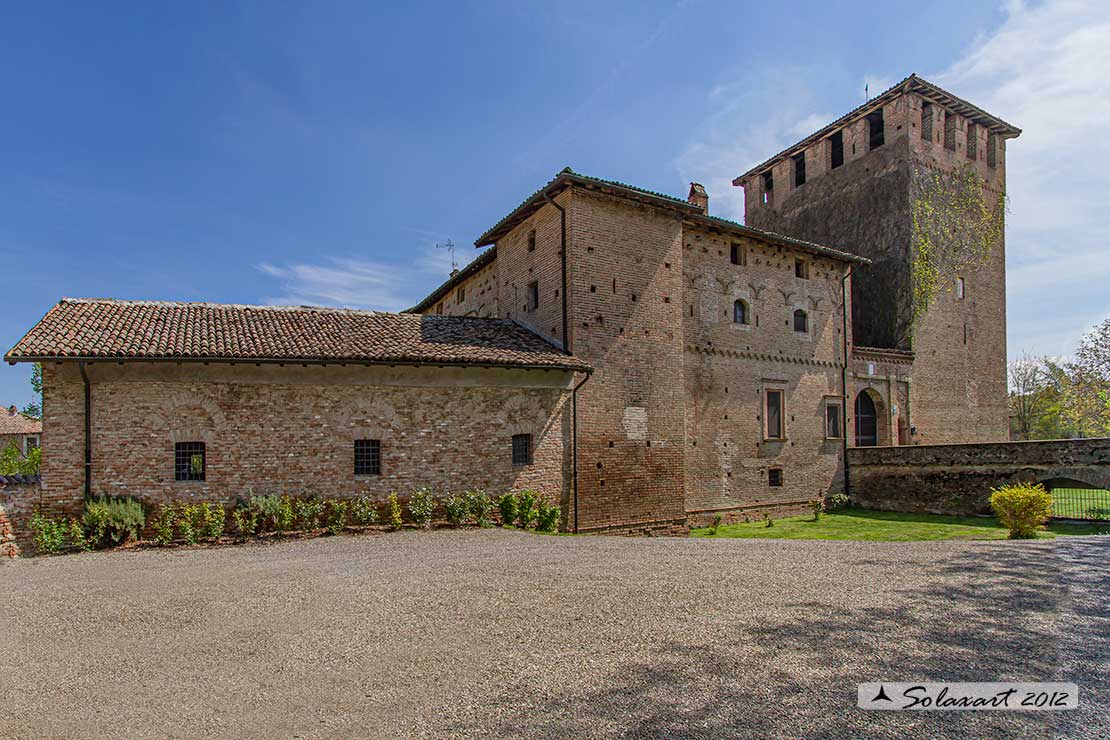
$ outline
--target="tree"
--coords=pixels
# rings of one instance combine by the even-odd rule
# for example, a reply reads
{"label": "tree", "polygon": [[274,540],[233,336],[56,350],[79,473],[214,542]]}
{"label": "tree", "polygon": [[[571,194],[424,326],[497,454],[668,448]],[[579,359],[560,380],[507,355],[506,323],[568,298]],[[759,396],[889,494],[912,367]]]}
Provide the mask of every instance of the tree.
{"label": "tree", "polygon": [[1047,375],[1045,369],[1045,361],[1024,353],[1021,359],[1012,361],[1008,365],[1009,404],[1012,423],[1012,437],[1023,440],[1034,439],[1033,430],[1047,409],[1050,399]]}
{"label": "tree", "polygon": [[32,372],[30,380],[32,388],[37,400],[26,405],[22,411],[23,415],[37,420],[42,418],[42,395],[43,391],[42,378],[42,368],[41,363],[34,363],[32,367]]}
{"label": "tree", "polygon": [[38,475],[41,459],[41,448],[34,448],[24,457],[15,444],[8,444],[0,453],[0,475]]}

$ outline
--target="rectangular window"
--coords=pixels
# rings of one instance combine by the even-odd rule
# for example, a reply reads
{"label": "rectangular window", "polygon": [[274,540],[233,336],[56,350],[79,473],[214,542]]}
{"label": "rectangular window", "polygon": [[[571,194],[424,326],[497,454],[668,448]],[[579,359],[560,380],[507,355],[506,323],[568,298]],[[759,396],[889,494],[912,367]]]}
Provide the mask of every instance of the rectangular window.
{"label": "rectangular window", "polygon": [[381,475],[381,440],[373,439],[354,440],[354,475]]}
{"label": "rectangular window", "polygon": [[206,470],[206,451],[204,442],[180,442],[175,444],[175,481],[204,481]]}
{"label": "rectangular window", "polygon": [[526,466],[532,464],[532,435],[528,434],[518,434],[512,436],[512,463],[514,467]]}
{"label": "rectangular window", "polygon": [[808,261],[796,257],[795,262],[795,277],[803,279],[808,279],[809,277]]}
{"label": "rectangular window", "polygon": [[747,264],[747,257],[745,245],[735,242],[731,244],[730,251],[730,260],[732,264],[743,266]]}
{"label": "rectangular window", "polygon": [[527,248],[529,252],[535,251],[536,247],[536,230],[531,230],[528,235]]}
{"label": "rectangular window", "polygon": [[773,199],[773,191],[774,185],[773,172],[770,170],[761,173],[763,204],[770,204]]}
{"label": "rectangular window", "polygon": [[768,485],[771,487],[783,487],[783,470],[780,468],[768,468]]}
{"label": "rectangular window", "polygon": [[825,434],[826,438],[837,439],[842,437],[841,409],[841,405],[839,401],[827,400],[825,408]]}
{"label": "rectangular window", "polygon": [[436,307],[436,314],[438,315],[442,315],[443,311],[443,304],[441,301]]}
{"label": "rectangular window", "polygon": [[35,436],[29,436],[24,438],[24,455],[29,455],[32,450],[40,446],[39,438]]}
{"label": "rectangular window", "polygon": [[844,161],[844,154],[843,131],[837,131],[830,139],[830,148],[831,168],[834,169],[843,165]]}
{"label": "rectangular window", "polygon": [[956,277],[956,296],[958,300],[963,300],[965,297],[965,281],[963,277]]}
{"label": "rectangular window", "polygon": [[536,310],[539,305],[539,298],[538,281],[533,281],[528,286],[528,302],[529,310]]}
{"label": "rectangular window", "polygon": [[933,140],[933,119],[934,115],[932,103],[925,102],[922,106],[921,113],[921,135],[922,139],[931,143]]}
{"label": "rectangular window", "polygon": [[780,440],[785,438],[784,429],[784,392],[780,389],[767,389],[765,393],[765,438],[771,440]]}
{"label": "rectangular window", "polygon": [[459,287],[457,291],[457,303],[462,304],[465,299],[465,287]]}
{"label": "rectangular window", "polygon": [[794,173],[794,186],[797,187],[803,185],[806,180],[805,153],[803,152],[793,157]]}
{"label": "rectangular window", "polygon": [[944,133],[944,147],[951,151],[956,151],[956,134],[957,116],[945,110]]}
{"label": "rectangular window", "polygon": [[969,160],[975,160],[978,158],[977,133],[978,128],[976,124],[969,122],[967,126],[966,145],[966,155]]}
{"label": "rectangular window", "polygon": [[883,115],[883,110],[881,108],[867,115],[866,119],[868,123],[869,139],[869,150],[873,150],[884,145],[885,141],[885,131]]}
{"label": "rectangular window", "polygon": [[987,138],[987,146],[986,159],[988,167],[996,167],[997,161],[998,135],[990,133]]}

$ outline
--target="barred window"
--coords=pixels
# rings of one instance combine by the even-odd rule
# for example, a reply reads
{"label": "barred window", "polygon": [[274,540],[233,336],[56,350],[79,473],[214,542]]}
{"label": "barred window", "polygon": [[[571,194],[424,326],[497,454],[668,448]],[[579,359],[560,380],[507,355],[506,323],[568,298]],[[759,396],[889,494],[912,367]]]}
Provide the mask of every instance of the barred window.
{"label": "barred window", "polygon": [[381,449],[380,440],[374,439],[354,440],[354,475],[381,475]]}
{"label": "barred window", "polygon": [[512,464],[516,467],[524,466],[532,464],[532,435],[528,434],[518,434],[512,436]]}
{"label": "barred window", "polygon": [[180,442],[175,444],[175,481],[204,481],[206,470],[206,451],[204,442]]}
{"label": "barred window", "polygon": [[772,487],[783,487],[783,470],[780,468],[770,468],[768,471],[768,485]]}

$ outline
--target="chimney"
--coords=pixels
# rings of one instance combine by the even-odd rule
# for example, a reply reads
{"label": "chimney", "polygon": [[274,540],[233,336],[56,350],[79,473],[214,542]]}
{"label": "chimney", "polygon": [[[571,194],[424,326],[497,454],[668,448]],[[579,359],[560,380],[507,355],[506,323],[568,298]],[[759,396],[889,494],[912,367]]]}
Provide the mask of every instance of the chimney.
{"label": "chimney", "polygon": [[12,416],[16,415],[17,411],[17,406],[13,405],[8,408],[9,415]]}
{"label": "chimney", "polygon": [[709,197],[705,189],[700,183],[692,182],[687,199],[688,202],[700,208],[704,214],[708,215],[708,207]]}

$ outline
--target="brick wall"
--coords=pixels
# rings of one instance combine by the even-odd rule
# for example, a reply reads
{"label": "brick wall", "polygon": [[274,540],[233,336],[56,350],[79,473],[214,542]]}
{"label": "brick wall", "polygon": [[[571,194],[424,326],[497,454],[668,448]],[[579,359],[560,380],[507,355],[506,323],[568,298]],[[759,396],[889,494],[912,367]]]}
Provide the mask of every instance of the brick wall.
{"label": "brick wall", "polygon": [[0,559],[14,558],[26,551],[33,549],[29,523],[30,518],[39,501],[41,490],[37,481],[32,479],[27,482],[14,482],[10,479],[0,476]]}
{"label": "brick wall", "polygon": [[858,448],[849,450],[852,500],[856,505],[885,510],[955,514],[989,513],[990,489],[1011,481],[1043,482],[1055,479],[1072,480],[1103,488],[1110,488],[1110,439],[1075,440]]}
{"label": "brick wall", "polygon": [[[841,405],[841,382],[843,310],[841,296],[844,265],[803,252],[687,225],[684,234],[684,308],[686,411],[686,468],[687,510],[704,519],[705,513],[737,508],[775,510],[841,489],[841,438],[825,436],[825,404]],[[769,387],[785,390],[786,440],[764,440],[764,393]],[[809,332],[794,332],[793,313],[799,307],[808,312]],[[734,301],[743,300],[749,312],[747,324],[734,323]],[[731,264],[731,247],[735,242],[746,257],[746,265]],[[782,468],[782,487],[770,487],[768,469]],[[795,259],[806,260],[809,278],[795,277]]]}
{"label": "brick wall", "polygon": [[[300,493],[308,489],[326,497],[368,493],[382,500],[393,490],[403,497],[418,486],[429,486],[441,493],[482,487],[492,494],[529,487],[566,506],[569,481],[569,417],[565,412],[569,374],[559,371],[513,371],[496,369],[324,367],[129,363],[122,365],[101,363],[89,365],[92,394],[93,494],[132,495],[150,503],[203,500],[231,501],[248,493]],[[80,511],[83,489],[83,391],[77,367],[67,364],[45,366],[43,499],[46,509],[72,514]],[[186,441],[206,442],[207,473],[205,482],[174,481],[173,444]],[[353,440],[381,439],[382,476],[353,475]],[[520,433],[533,434],[534,462],[517,469],[511,463],[511,436]]]}

